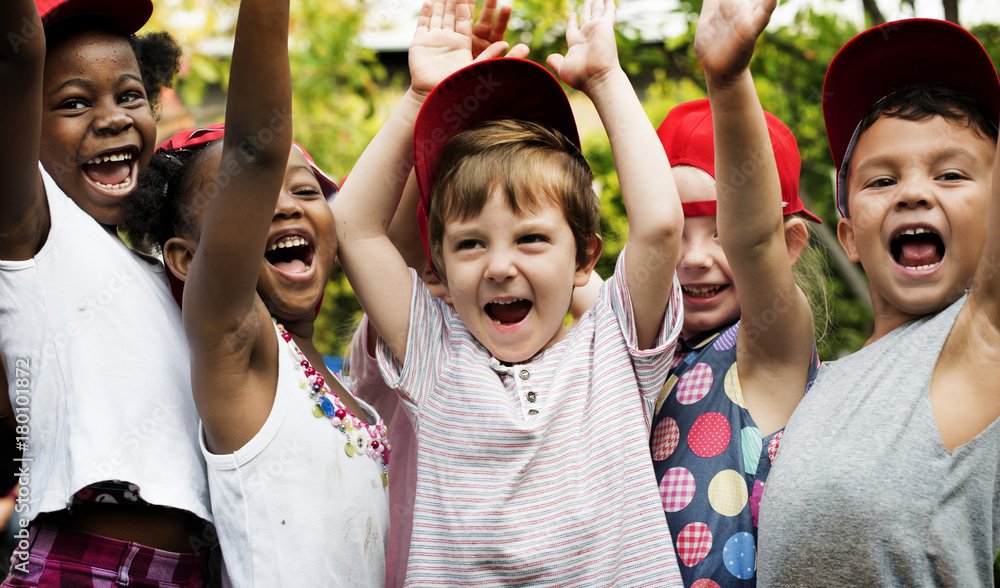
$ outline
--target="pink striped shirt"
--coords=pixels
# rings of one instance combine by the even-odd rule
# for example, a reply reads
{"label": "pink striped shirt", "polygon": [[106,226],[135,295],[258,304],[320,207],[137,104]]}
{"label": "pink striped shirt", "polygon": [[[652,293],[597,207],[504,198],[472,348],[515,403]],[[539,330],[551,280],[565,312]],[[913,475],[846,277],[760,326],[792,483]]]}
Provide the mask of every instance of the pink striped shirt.
{"label": "pink striped shirt", "polygon": [[654,349],[637,350],[632,311],[621,260],[613,278],[605,284],[594,306],[564,338],[523,365],[504,366],[477,342],[451,307],[432,297],[414,271],[407,362],[401,366],[381,339],[376,352],[383,377],[397,391],[414,420],[418,444],[417,489],[406,586],[531,585],[593,587],[681,586],[680,575],[654,477],[648,443],[654,399],[666,380],[669,362],[683,320],[679,287],[675,280],[665,321]]}

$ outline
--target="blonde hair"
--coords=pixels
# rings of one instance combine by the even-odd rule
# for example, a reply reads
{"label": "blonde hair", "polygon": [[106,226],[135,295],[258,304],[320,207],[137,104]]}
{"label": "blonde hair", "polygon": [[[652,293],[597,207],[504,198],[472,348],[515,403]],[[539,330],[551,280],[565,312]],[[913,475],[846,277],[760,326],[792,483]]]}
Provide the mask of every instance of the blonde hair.
{"label": "blonde hair", "polygon": [[792,266],[793,276],[796,283],[806,297],[812,311],[815,342],[819,346],[827,334],[830,318],[830,303],[827,282],[828,271],[824,248],[812,231],[809,230],[809,219],[798,212],[785,217],[786,221],[793,218],[801,218],[807,230],[807,241],[797,260]]}

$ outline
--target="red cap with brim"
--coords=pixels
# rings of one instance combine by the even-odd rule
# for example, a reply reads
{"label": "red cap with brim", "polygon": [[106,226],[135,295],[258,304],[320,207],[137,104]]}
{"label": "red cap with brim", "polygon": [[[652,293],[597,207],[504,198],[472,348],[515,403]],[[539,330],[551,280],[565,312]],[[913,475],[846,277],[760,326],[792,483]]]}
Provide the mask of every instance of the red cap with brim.
{"label": "red cap with brim", "polygon": [[[863,32],[844,45],[831,62],[824,81],[823,110],[830,148],[839,173],[855,138],[856,132],[863,117],[871,107],[892,93],[912,86],[924,84],[943,84],[970,94],[984,106],[994,124],[1000,123],[1000,81],[995,68],[984,48],[973,35],[961,27],[947,21],[930,19],[908,19],[886,23]],[[838,186],[837,203],[842,215],[846,214],[844,187]]]}
{"label": "red cap with brim", "polygon": [[[217,123],[203,127],[179,131],[158,146],[157,150],[174,151],[185,149],[190,150],[196,150],[207,144],[224,137],[224,123]],[[335,182],[320,169],[305,149],[298,144],[294,142],[292,144],[304,155],[319,183],[322,191],[328,201],[332,201],[339,189]]]}
{"label": "red cap with brim", "polygon": [[[657,130],[657,134],[664,148],[671,166],[688,165],[702,170],[715,179],[715,163],[713,122],[709,101],[704,99],[685,103],[673,108]],[[819,218],[806,209],[798,193],[801,161],[797,144],[790,130],[773,114],[763,110],[777,167],[781,190],[783,215],[801,213],[811,220],[821,222]],[[685,216],[712,216],[716,214],[715,201],[707,202],[687,203],[683,205]]]}
{"label": "red cap with brim", "polygon": [[117,24],[126,34],[133,34],[142,28],[149,19],[153,11],[153,5],[151,0],[36,0],[36,5],[44,26],[48,26],[65,18],[87,15],[106,17]]}
{"label": "red cap with brim", "polygon": [[440,150],[450,138],[483,122],[511,119],[537,123],[558,131],[580,148],[580,140],[572,110],[565,92],[552,74],[543,67],[531,61],[515,58],[497,58],[473,63],[449,76],[434,88],[425,101],[416,120],[414,135],[414,167],[420,195],[417,218],[427,259],[431,263],[427,222],[431,192],[436,176]]}

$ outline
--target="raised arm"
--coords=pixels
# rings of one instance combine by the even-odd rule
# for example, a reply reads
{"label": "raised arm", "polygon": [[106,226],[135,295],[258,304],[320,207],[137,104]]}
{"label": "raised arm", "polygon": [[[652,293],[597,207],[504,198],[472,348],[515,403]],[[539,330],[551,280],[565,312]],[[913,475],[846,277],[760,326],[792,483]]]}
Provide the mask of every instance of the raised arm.
{"label": "raised arm", "polygon": [[[695,48],[705,71],[714,126],[715,160],[718,206],[717,225],[720,242],[726,255],[739,296],[743,326],[738,335],[739,374],[747,402],[762,431],[780,429],[804,393],[814,342],[812,314],[807,299],[794,281],[786,235],[779,178],[766,122],[748,66],[757,40],[767,24],[777,0],[706,0],[697,26]],[[803,246],[808,238],[803,221],[797,220],[789,236]],[[775,317],[766,328],[756,328],[754,318],[766,315]],[[755,403],[767,403],[768,410],[754,412]],[[777,415],[773,424],[767,415]]]}
{"label": "raised arm", "polygon": [[[333,205],[337,228],[339,260],[368,318],[400,361],[404,361],[409,324],[409,311],[412,286],[407,265],[387,234],[412,165],[412,145],[415,122],[423,101],[439,82],[458,69],[472,62],[472,4],[463,0],[427,0],[422,6],[410,52],[411,87],[359,160]],[[497,42],[479,56],[485,58],[499,54],[505,46]]]}
{"label": "raised arm", "polygon": [[[262,320],[254,310],[257,303],[256,287],[268,234],[278,197],[283,184],[286,165],[291,147],[291,86],[287,47],[289,0],[243,0],[240,4],[226,112],[226,130],[213,198],[193,200],[210,202],[204,218],[198,247],[187,276],[184,297],[185,328],[192,343],[192,354],[206,353],[233,356],[233,349],[247,349],[246,322]],[[235,341],[237,346],[218,344],[226,341]],[[208,190],[214,184],[205,181]]]}
{"label": "raised arm", "polygon": [[0,80],[4,89],[0,95],[0,115],[4,129],[9,139],[0,146],[0,156],[4,162],[0,183],[0,260],[23,260],[32,258],[44,242],[49,228],[49,216],[38,166],[42,109],[42,85],[45,55],[45,36],[34,0],[7,0],[0,5],[0,29],[3,33],[3,40],[0,44]]}
{"label": "raised arm", "polygon": [[614,31],[615,7],[613,0],[586,0],[580,10],[579,23],[574,15],[570,19],[567,31],[568,51],[566,56],[552,55],[548,61],[564,82],[588,95],[599,113],[609,137],[629,222],[629,234],[624,263],[640,349],[652,347],[662,324],[670,297],[683,226],[683,213],[666,156],[653,128],[618,60]]}
{"label": "raised arm", "polygon": [[970,296],[970,301],[977,310],[981,309],[996,332],[998,341],[1000,341],[1000,146],[998,146],[993,165],[993,172],[991,202],[987,237],[984,246],[982,255],[975,274]]}

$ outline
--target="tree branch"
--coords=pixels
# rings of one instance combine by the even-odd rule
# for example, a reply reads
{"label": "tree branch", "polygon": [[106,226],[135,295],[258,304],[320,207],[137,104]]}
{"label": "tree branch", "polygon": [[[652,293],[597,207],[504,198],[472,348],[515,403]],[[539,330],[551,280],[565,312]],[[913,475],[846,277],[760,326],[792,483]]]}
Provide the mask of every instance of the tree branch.
{"label": "tree branch", "polygon": [[862,0],[863,7],[865,12],[871,21],[871,26],[877,26],[885,23],[886,21],[877,4],[876,0]]}

